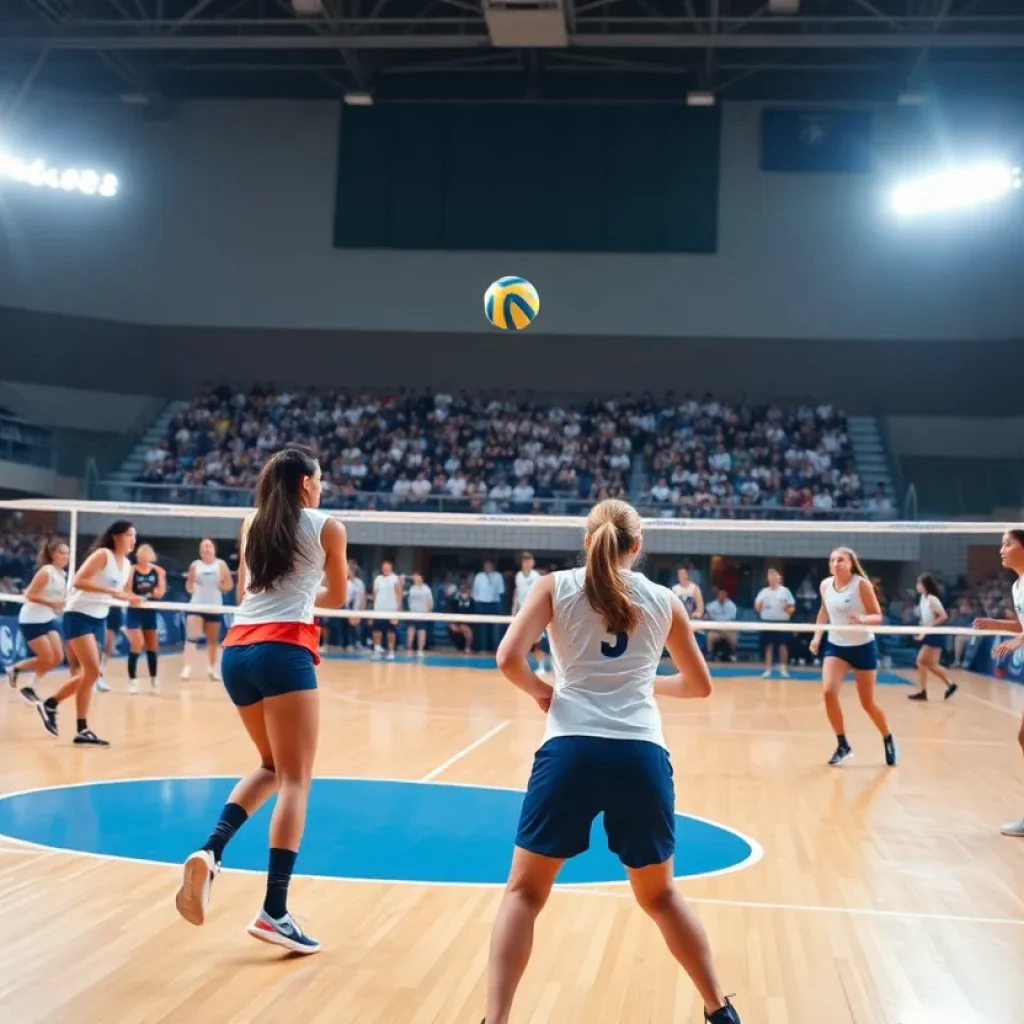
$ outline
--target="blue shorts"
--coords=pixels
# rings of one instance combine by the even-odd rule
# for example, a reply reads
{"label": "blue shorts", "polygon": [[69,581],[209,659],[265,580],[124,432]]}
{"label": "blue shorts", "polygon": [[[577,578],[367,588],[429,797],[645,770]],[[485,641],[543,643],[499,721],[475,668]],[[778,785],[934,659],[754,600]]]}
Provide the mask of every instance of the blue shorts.
{"label": "blue shorts", "polygon": [[527,851],[552,858],[569,859],[587,850],[594,818],[602,812],[609,848],[629,868],[640,868],[664,862],[675,853],[675,826],[673,773],[667,750],[653,742],[578,736],[569,736],[550,739],[536,753],[518,827],[516,845]]}
{"label": "blue shorts", "polygon": [[223,648],[221,667],[224,685],[229,697],[236,706],[249,706],[267,698],[297,691],[318,689],[313,656],[308,649],[294,644],[271,641]]}
{"label": "blue shorts", "polygon": [[399,629],[401,624],[398,620],[392,620],[376,619],[372,621],[372,631],[376,633],[380,633],[386,636],[394,634],[397,635]]}
{"label": "blue shorts", "polygon": [[403,625],[405,628],[418,631],[421,630],[430,633],[433,623],[428,621],[406,620]]}
{"label": "blue shorts", "polygon": [[878,650],[874,638],[866,643],[850,646],[837,646],[830,641],[826,641],[822,655],[823,659],[829,657],[834,657],[845,662],[855,671],[872,671],[878,669]]}
{"label": "blue shorts", "polygon": [[126,628],[130,630],[142,630],[146,631],[150,630],[154,631],[158,629],[157,618],[157,611],[154,609],[142,608],[128,608],[126,615]]}
{"label": "blue shorts", "polygon": [[788,654],[791,638],[791,634],[787,632],[775,631],[762,631],[760,635],[760,646],[761,656],[763,657],[767,654],[768,650],[772,650],[776,657],[781,657],[780,652],[785,649]]}
{"label": "blue shorts", "polygon": [[223,620],[223,614],[213,614],[193,612],[186,613],[187,617],[198,617],[205,623],[213,623],[222,624]]}
{"label": "blue shorts", "polygon": [[111,607],[106,618],[106,628],[111,631],[116,632],[122,629],[123,623],[123,609],[120,607]]}
{"label": "blue shorts", "polygon": [[102,651],[105,642],[108,625],[108,620],[106,616],[98,618],[81,612],[67,611],[64,615],[63,624],[65,639],[70,640],[91,635],[95,638],[98,648]]}
{"label": "blue shorts", "polygon": [[944,650],[946,646],[946,642],[947,638],[943,635],[925,634],[924,638],[921,642],[921,647],[931,647]]}
{"label": "blue shorts", "polygon": [[21,634],[27,644],[46,635],[51,632],[57,633],[58,637],[60,634],[60,623],[58,619],[54,619],[47,622],[41,623],[23,623],[19,622],[18,627]]}

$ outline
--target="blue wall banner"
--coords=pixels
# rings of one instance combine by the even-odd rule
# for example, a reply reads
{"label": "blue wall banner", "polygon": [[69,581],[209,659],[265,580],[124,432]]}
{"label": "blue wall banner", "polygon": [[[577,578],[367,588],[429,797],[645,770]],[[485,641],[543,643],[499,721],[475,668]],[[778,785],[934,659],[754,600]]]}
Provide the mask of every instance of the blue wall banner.
{"label": "blue wall banner", "polygon": [[804,110],[767,108],[762,113],[762,135],[761,170],[768,172],[805,173],[869,173],[872,169],[872,122],[870,112],[861,110],[810,109]]}

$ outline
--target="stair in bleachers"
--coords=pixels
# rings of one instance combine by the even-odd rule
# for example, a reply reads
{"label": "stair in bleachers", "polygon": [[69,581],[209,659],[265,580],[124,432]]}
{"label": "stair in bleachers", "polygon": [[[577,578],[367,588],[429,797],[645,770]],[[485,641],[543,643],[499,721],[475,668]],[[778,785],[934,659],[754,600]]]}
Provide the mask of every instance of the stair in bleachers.
{"label": "stair in bleachers", "polygon": [[853,453],[855,469],[859,476],[866,496],[873,494],[878,484],[882,483],[895,504],[898,499],[894,489],[888,458],[877,419],[873,417],[848,417],[848,432]]}
{"label": "stair in bleachers", "polygon": [[166,438],[170,424],[174,417],[188,408],[190,403],[186,401],[170,401],[149,425],[134,448],[119,468],[110,474],[110,480],[127,483],[137,480],[145,466],[145,454],[158,442]]}

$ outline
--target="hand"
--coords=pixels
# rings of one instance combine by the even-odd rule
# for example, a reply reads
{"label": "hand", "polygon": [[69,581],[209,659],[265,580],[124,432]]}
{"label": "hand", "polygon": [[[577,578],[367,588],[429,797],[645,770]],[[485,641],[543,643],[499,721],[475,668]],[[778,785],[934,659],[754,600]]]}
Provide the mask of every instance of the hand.
{"label": "hand", "polygon": [[64,601],[55,601],[50,605],[54,612],[58,615],[62,614],[64,610]]}
{"label": "hand", "polygon": [[997,645],[993,649],[993,655],[998,658],[1006,656],[1021,647],[1021,640],[1019,637],[1013,640],[1005,641]]}
{"label": "hand", "polygon": [[547,714],[549,712],[552,700],[551,696],[550,697],[534,698],[537,704],[543,713]]}
{"label": "hand", "polygon": [[821,641],[821,637],[813,637],[809,645],[809,652],[816,657],[819,652]]}
{"label": "hand", "polygon": [[545,714],[549,711],[554,694],[554,687],[550,684],[544,682],[538,678],[536,691],[533,695],[533,698],[540,708]]}
{"label": "hand", "polygon": [[131,608],[139,608],[145,604],[145,598],[140,595],[133,593],[124,596]]}
{"label": "hand", "polygon": [[913,636],[914,641],[919,643],[924,640],[924,634],[920,633]]}

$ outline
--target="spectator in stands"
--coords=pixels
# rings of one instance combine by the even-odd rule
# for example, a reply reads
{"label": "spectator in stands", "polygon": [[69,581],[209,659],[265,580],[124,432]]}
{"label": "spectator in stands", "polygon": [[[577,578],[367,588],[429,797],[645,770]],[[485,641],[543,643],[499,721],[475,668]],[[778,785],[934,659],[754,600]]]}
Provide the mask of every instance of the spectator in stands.
{"label": "spectator in stands", "polygon": [[894,508],[892,501],[886,491],[884,482],[879,482],[874,493],[867,501],[865,506],[867,511],[875,518],[885,518],[893,514]]}
{"label": "spectator in stands", "polygon": [[[501,611],[501,604],[505,591],[504,579],[495,569],[492,561],[485,561],[482,570],[476,574],[473,583],[472,594],[474,614],[483,615],[499,615]],[[479,623],[475,632],[476,637],[475,648],[481,651],[497,650],[499,630],[495,623]]]}
{"label": "spectator in stands", "polygon": [[[721,631],[709,630],[707,634],[707,647],[712,657],[721,656],[723,660],[735,661],[739,634],[734,631]],[[719,587],[715,600],[706,605],[706,618],[715,622],[734,622],[737,618],[737,607],[730,597],[728,591]]]}
{"label": "spectator in stands", "polygon": [[[473,628],[470,624],[452,620],[448,624],[449,637],[456,649],[460,649],[466,654],[473,654]],[[466,583],[462,583],[457,592],[450,597],[448,604],[448,611],[455,614],[472,614],[474,609],[472,596],[469,587]]]}

